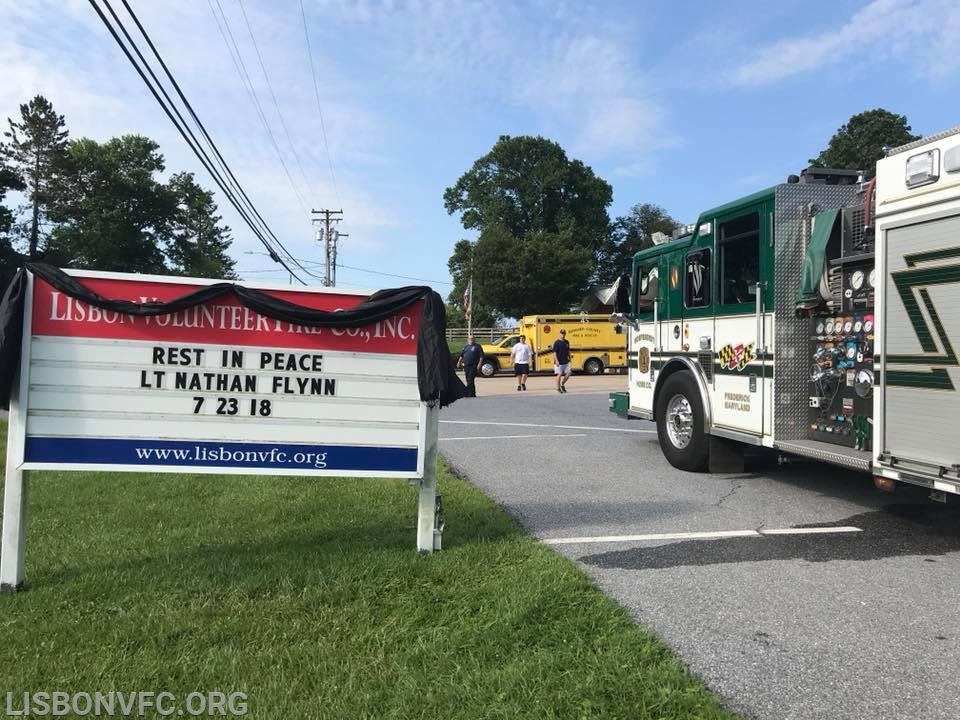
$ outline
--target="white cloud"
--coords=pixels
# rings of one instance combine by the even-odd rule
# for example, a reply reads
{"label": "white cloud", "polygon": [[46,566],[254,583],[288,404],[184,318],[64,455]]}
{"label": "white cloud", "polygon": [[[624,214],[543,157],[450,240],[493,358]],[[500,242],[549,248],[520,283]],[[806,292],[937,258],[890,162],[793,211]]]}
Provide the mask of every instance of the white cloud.
{"label": "white cloud", "polygon": [[927,76],[945,76],[960,67],[960,55],[957,51],[957,33],[960,28],[960,4],[953,0],[873,0],[836,29],[801,37],[784,39],[759,49],[751,60],[740,65],[730,75],[731,82],[738,85],[765,85],[826,66],[849,61],[869,62],[892,56],[902,58]]}
{"label": "white cloud", "polygon": [[[314,53],[325,110],[326,132],[337,181],[335,189],[321,133],[298,5],[294,3],[284,13],[262,12],[252,0],[245,5],[297,156],[286,139],[237,3],[221,1],[266,116],[294,183],[295,194],[230,56],[207,2],[179,0],[161,4],[134,2],[130,3],[250,198],[284,244],[297,257],[319,257],[307,211],[312,207],[345,207],[352,228],[363,230],[394,225],[395,212],[375,200],[356,179],[364,167],[382,165],[384,133],[376,114],[359,103],[315,46]],[[88,2],[81,0],[0,0],[0,67],[4,67],[4,80],[0,85],[0,118],[18,115],[18,105],[41,93],[65,116],[72,137],[88,136],[100,140],[134,131],[158,140],[168,171],[193,170],[203,185],[215,189],[213,182],[134,71]],[[235,237],[233,254],[264,250],[220,192],[216,200]],[[355,245],[359,250],[382,251],[382,243],[357,231]],[[137,30],[118,3],[112,3],[132,34]]]}
{"label": "white cloud", "polygon": [[555,40],[551,52],[543,57],[540,65],[518,80],[519,93],[533,106],[545,109],[544,116],[557,118],[573,135],[572,152],[597,159],[614,157],[626,154],[648,155],[672,143],[661,126],[665,109],[652,93],[642,96],[648,82],[632,65],[618,42],[590,34],[581,34]]}
{"label": "white cloud", "polygon": [[[352,263],[373,268],[409,260],[422,249],[396,242],[398,222],[428,243],[450,243],[450,220],[436,204],[439,217],[410,217],[410,198],[440,197],[435,176],[425,189],[411,166],[400,166],[398,146],[419,133],[451,132],[444,116],[460,105],[478,108],[477,132],[509,132],[516,128],[553,137],[588,164],[617,164],[622,175],[649,169],[653,151],[677,143],[665,128],[665,111],[652,80],[634,58],[635,35],[612,21],[606,7],[573,0],[524,0],[512,3],[471,0],[305,0],[330,152],[338,186],[334,189],[320,128],[298,2],[243,1],[300,162],[292,154],[236,0],[220,0],[282,155],[303,201],[299,203],[218,29],[208,0],[129,0],[250,197],[290,251],[300,257],[320,257],[305,208],[343,207]],[[214,184],[165,116],[85,0],[0,0],[0,68],[0,119],[16,113],[18,104],[41,92],[65,115],[72,135],[102,139],[137,131],[159,141],[169,171],[194,170],[203,186]],[[235,234],[234,255],[263,250],[220,192],[216,201]],[[412,103],[435,114],[437,120],[421,127],[404,126],[393,116],[397,103]],[[474,152],[474,148],[440,147],[425,160],[445,173],[444,155]],[[436,262],[445,274],[446,246],[439,252],[423,249],[424,262]],[[249,269],[256,256],[240,261]]]}
{"label": "white cloud", "polygon": [[397,69],[396,76],[407,82],[411,94],[425,98],[437,93],[465,95],[524,110],[537,120],[538,133],[560,135],[561,143],[593,162],[623,154],[648,153],[669,144],[662,130],[663,106],[655,100],[651,81],[627,52],[635,38],[612,23],[604,9],[571,2],[490,3],[473,0],[425,0],[405,6],[389,2],[375,6],[367,1],[330,0],[324,8],[345,22],[358,24],[379,37],[379,48]]}

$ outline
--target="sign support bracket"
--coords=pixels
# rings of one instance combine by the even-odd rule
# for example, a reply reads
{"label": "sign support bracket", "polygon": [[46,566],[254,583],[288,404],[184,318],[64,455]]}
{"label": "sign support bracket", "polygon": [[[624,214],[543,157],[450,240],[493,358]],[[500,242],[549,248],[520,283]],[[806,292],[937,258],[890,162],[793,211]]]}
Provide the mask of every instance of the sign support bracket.
{"label": "sign support bracket", "polygon": [[22,441],[16,442],[22,433],[21,405],[18,398],[19,376],[13,382],[9,406],[9,419],[4,488],[4,495],[2,529],[2,539],[0,547],[0,592],[14,592],[22,588],[25,575],[25,552],[26,516],[28,483],[27,474],[22,468]]}
{"label": "sign support bracket", "polygon": [[439,513],[440,497],[437,493],[437,470],[440,400],[427,403],[426,413],[425,444],[423,476],[419,483],[418,521],[417,526],[417,551],[424,553],[430,553],[441,548],[442,533],[443,529],[439,522]]}

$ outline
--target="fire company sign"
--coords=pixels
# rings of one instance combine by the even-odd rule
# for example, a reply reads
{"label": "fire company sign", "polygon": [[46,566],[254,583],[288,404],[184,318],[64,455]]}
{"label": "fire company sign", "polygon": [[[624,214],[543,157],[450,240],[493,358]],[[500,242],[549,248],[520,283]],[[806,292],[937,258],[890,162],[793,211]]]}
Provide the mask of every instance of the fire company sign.
{"label": "fire company sign", "polygon": [[[89,304],[29,272],[25,297],[19,377],[11,397],[1,579],[5,590],[22,581],[24,494],[20,476],[23,470],[48,469],[410,478],[422,481],[418,548],[431,551],[440,545],[433,532],[437,409],[422,401],[418,385],[417,342],[424,300],[415,300],[390,316],[360,326],[316,327],[257,314],[232,293],[158,315],[132,315]],[[213,281],[106,273],[70,272],[74,279],[101,297],[143,303],[167,303],[209,285]],[[362,304],[368,294],[330,289],[248,288],[305,310],[344,311]]]}
{"label": "fire company sign", "polygon": [[[308,327],[259,315],[230,297],[156,316],[126,315],[85,304],[35,277],[29,318],[28,375],[23,469],[82,466],[114,469],[240,473],[419,477],[423,468],[424,412],[417,389],[416,346],[420,308],[412,305],[400,315],[362,327],[338,328]],[[170,279],[141,280],[94,277],[82,281],[101,296],[141,301],[167,301],[196,288]],[[358,305],[365,297],[328,291],[271,291],[284,299],[313,309],[336,310]]]}

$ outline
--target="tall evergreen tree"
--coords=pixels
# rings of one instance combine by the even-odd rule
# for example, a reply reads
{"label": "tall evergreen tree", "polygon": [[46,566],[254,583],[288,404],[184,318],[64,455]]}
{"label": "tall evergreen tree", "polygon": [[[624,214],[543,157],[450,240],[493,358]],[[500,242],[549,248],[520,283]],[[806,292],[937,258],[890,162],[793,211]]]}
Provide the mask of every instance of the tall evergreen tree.
{"label": "tall evergreen tree", "polygon": [[171,272],[184,276],[229,279],[238,279],[234,269],[235,261],[227,254],[232,241],[229,227],[220,224],[222,217],[216,214],[217,209],[213,192],[204,189],[196,183],[192,173],[184,172],[173,175],[167,185],[176,202],[176,207],[171,221],[170,236],[167,242],[167,257]]}
{"label": "tall evergreen tree", "polygon": [[139,135],[127,135],[102,143],[86,138],[70,141],[63,193],[58,196],[51,217],[60,223],[52,232],[49,243],[50,260],[73,267],[124,272],[167,273],[163,249],[170,234],[170,226],[176,210],[176,198],[168,186],[157,181],[155,174],[164,171],[164,161],[154,141]]}
{"label": "tall evergreen tree", "polygon": [[63,116],[56,113],[50,101],[39,95],[20,107],[20,122],[8,119],[9,128],[4,134],[8,141],[2,145],[2,153],[14,172],[24,180],[31,214],[27,238],[28,258],[35,259],[40,248],[41,225],[58,192],[58,188],[66,157],[67,139],[68,134]]}

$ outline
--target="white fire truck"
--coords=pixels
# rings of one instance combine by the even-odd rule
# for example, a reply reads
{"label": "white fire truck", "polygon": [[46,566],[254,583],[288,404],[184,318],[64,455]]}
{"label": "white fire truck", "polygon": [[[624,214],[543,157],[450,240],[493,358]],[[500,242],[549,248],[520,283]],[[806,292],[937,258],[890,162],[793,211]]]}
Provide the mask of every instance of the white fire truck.
{"label": "white fire truck", "polygon": [[781,184],[702,213],[696,224],[655,240],[655,245],[636,254],[629,280],[622,278],[614,321],[628,327],[629,390],[610,394],[610,409],[622,416],[655,420],[662,450],[672,466],[685,470],[735,471],[742,468],[744,445],[754,445],[872,473],[878,486],[890,488],[897,481],[927,486],[938,501],[960,492],[960,362],[952,342],[960,342],[960,127],[891,150],[877,164],[875,177],[866,181],[855,171],[810,168]]}

